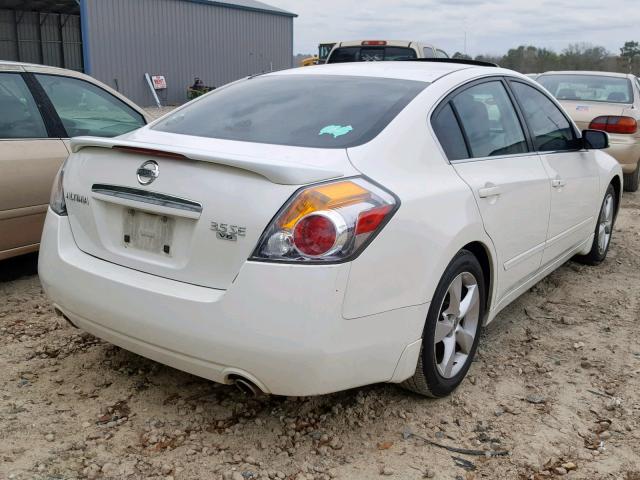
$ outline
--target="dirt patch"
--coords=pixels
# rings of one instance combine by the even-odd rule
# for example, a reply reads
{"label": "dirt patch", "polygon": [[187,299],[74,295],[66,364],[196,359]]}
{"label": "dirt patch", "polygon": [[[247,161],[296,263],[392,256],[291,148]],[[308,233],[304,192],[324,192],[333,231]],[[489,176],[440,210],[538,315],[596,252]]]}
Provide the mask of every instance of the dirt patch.
{"label": "dirt patch", "polygon": [[[42,292],[35,270],[35,255],[0,263],[0,479],[142,478],[169,479],[368,479],[380,476],[404,479],[539,479],[554,478],[639,480],[640,476],[640,224],[640,195],[625,195],[609,258],[599,268],[568,263],[515,302],[485,331],[477,359],[462,386],[449,398],[434,400],[420,398],[391,385],[379,385],[313,398],[247,398],[233,387],[218,385],[131,354],[72,328],[56,316]],[[508,455],[490,455],[507,450]]]}

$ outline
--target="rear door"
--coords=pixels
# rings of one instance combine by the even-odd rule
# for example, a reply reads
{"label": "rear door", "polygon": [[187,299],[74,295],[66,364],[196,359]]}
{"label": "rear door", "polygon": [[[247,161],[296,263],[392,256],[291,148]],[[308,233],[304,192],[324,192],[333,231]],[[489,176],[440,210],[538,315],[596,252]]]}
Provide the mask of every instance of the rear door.
{"label": "rear door", "polygon": [[551,188],[551,210],[549,220],[549,229],[543,259],[543,265],[550,263],[587,239],[592,232],[596,214],[599,210],[599,174],[594,152],[581,149],[581,143],[575,130],[565,115],[547,95],[537,88],[524,82],[512,80],[510,84],[521,109],[531,134],[535,149],[540,153],[543,164],[548,174]]}
{"label": "rear door", "polygon": [[[455,170],[473,191],[486,229],[495,246],[501,270],[497,276],[498,300],[536,273],[540,266],[547,232],[550,205],[550,188],[547,174],[538,155],[529,151],[529,145],[519,118],[504,82],[494,78],[475,83],[454,93],[435,113],[433,122],[434,128]],[[460,124],[460,138],[454,138]]]}
{"label": "rear door", "polygon": [[8,251],[24,247],[35,246],[39,243],[53,180],[58,169],[68,154],[67,150],[61,139],[56,137],[55,128],[46,114],[47,109],[41,98],[34,97],[28,86],[29,77],[18,71],[0,71],[0,257],[11,255]]}

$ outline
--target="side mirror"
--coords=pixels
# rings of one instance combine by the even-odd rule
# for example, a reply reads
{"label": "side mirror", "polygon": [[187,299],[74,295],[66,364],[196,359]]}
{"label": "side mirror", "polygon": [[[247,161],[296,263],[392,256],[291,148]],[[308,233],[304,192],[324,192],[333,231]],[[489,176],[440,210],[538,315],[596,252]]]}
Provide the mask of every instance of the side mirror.
{"label": "side mirror", "polygon": [[607,133],[603,131],[597,130],[587,129],[582,131],[582,143],[583,148],[588,149],[605,149],[609,147],[609,137]]}

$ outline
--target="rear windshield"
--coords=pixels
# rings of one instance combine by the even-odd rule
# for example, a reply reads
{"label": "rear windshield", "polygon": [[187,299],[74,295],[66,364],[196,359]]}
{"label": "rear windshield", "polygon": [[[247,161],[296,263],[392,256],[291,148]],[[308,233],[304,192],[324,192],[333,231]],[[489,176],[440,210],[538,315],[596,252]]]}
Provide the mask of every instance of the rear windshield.
{"label": "rear windshield", "polygon": [[368,46],[364,47],[357,46],[355,47],[344,47],[336,48],[331,54],[327,63],[341,63],[354,62],[377,61],[388,61],[414,59],[418,57],[414,49],[403,47],[372,47]]}
{"label": "rear windshield", "polygon": [[428,83],[415,81],[367,77],[314,75],[272,75],[252,78],[213,92],[163,120],[154,126],[153,130],[186,135],[259,143],[322,148],[347,148],[366,143],[383,130],[388,124]]}
{"label": "rear windshield", "polygon": [[630,81],[625,78],[596,75],[570,75],[543,75],[537,78],[537,81],[553,94],[559,100],[568,100],[585,101],[629,104],[633,103],[633,95]]}

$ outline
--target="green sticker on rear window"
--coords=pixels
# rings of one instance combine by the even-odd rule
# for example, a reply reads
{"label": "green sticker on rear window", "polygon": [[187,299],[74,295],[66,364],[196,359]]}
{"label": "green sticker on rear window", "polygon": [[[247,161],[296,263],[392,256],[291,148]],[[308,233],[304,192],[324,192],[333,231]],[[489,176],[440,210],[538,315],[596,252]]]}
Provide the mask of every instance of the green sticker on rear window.
{"label": "green sticker on rear window", "polygon": [[347,134],[354,130],[351,125],[346,126],[336,125],[330,125],[323,128],[319,133],[320,136],[324,134],[328,134],[333,135],[334,139],[339,137]]}

